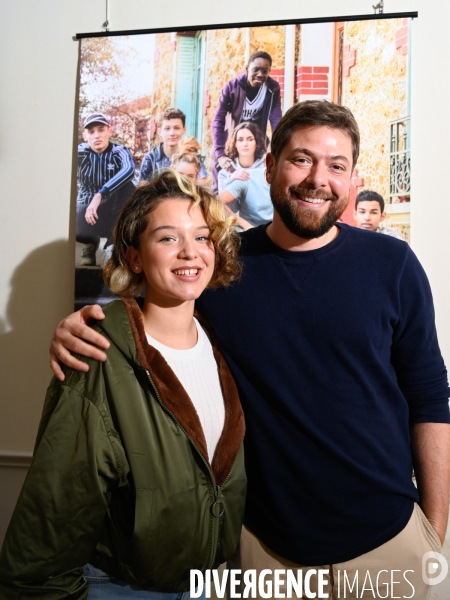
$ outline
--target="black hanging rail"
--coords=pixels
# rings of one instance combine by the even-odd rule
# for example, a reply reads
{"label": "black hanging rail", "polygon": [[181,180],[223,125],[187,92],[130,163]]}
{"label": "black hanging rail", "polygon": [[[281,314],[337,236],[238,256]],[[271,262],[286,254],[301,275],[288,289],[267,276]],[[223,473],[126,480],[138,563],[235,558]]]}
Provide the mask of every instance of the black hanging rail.
{"label": "black hanging rail", "polygon": [[183,31],[191,31],[239,28],[244,27],[255,27],[277,25],[306,24],[333,22],[344,22],[364,20],[374,20],[400,18],[418,18],[418,11],[411,12],[387,13],[381,13],[365,15],[358,15],[301,19],[291,19],[275,21],[263,21],[230,23],[222,24],[169,27],[149,29],[91,32],[93,33],[77,33],[74,38],[76,40],[95,37],[122,36],[164,33]]}

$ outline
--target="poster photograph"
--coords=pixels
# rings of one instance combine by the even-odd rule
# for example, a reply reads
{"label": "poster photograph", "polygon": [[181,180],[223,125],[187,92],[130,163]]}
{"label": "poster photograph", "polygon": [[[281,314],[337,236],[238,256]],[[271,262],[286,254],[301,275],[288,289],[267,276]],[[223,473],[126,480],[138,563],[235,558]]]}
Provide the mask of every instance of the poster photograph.
{"label": "poster photograph", "polygon": [[[111,300],[111,294],[103,284],[101,268],[111,252],[111,228],[121,207],[138,184],[149,180],[153,174],[171,165],[200,183],[214,189],[237,216],[242,230],[271,220],[270,191],[264,177],[264,161],[272,133],[282,115],[296,103],[306,100],[329,100],[348,107],[354,114],[361,131],[361,153],[353,175],[350,201],[341,221],[410,241],[411,27],[411,18],[381,18],[372,19],[194,29],[116,36],[84,37],[80,46],[75,307],[95,302],[103,304]],[[249,209],[244,199],[250,197],[250,185],[238,175],[245,168],[252,170],[260,205]]]}

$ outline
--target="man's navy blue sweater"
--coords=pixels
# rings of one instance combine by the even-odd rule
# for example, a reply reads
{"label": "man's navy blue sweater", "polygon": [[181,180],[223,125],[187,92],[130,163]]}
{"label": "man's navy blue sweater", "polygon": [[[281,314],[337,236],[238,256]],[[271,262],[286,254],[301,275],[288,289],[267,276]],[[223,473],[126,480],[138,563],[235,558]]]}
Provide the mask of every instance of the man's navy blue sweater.
{"label": "man's navy blue sweater", "polygon": [[369,551],[392,539],[406,526],[418,497],[411,475],[410,424],[420,422],[449,422],[447,374],[437,342],[431,293],[425,273],[408,245],[400,240],[339,224],[340,232],[334,241],[319,250],[294,252],[281,250],[269,240],[264,225],[243,234],[243,273],[240,281],[228,288],[208,291],[199,302],[199,309],[211,321],[238,385],[247,423],[245,446],[249,487],[245,523],[273,552],[303,565],[323,565],[346,561]]}

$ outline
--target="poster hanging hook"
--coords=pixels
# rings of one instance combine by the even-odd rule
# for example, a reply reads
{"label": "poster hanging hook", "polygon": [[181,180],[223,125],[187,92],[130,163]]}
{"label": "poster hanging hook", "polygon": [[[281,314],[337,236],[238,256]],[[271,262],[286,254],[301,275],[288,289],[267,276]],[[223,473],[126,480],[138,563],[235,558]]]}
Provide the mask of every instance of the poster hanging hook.
{"label": "poster hanging hook", "polygon": [[108,11],[108,0],[106,0],[106,17],[105,21],[102,25],[102,28],[107,32],[109,32],[109,28]]}
{"label": "poster hanging hook", "polygon": [[375,14],[382,14],[384,11],[384,0],[379,0],[378,4],[372,6],[373,9]]}

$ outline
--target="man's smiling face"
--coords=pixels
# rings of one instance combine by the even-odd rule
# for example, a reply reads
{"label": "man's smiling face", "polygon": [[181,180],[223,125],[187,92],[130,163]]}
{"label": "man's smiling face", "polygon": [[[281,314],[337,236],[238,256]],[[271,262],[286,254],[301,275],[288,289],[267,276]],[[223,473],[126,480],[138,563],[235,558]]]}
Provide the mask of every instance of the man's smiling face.
{"label": "man's smiling face", "polygon": [[344,131],[323,126],[316,127],[300,128],[295,130],[282,150],[278,160],[270,153],[267,157],[267,180],[271,187],[271,196],[274,208],[287,228],[300,238],[311,239],[320,237],[330,230],[346,208],[349,199],[353,157],[351,139]]}
{"label": "man's smiling face", "polygon": [[270,61],[264,58],[258,57],[251,62],[248,66],[247,71],[247,75],[248,83],[251,87],[258,88],[262,86],[267,80],[271,69],[271,65]]}

